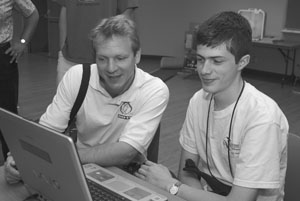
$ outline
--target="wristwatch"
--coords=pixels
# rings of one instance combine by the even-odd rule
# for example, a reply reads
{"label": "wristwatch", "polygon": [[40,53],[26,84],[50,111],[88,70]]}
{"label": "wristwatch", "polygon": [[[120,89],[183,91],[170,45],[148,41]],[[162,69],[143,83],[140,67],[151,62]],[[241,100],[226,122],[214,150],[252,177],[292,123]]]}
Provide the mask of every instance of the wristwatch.
{"label": "wristwatch", "polygon": [[26,44],[26,40],[23,38],[21,38],[20,41],[22,44]]}
{"label": "wristwatch", "polygon": [[170,194],[175,195],[178,193],[179,189],[179,187],[183,184],[179,181],[178,181],[170,187],[169,192]]}

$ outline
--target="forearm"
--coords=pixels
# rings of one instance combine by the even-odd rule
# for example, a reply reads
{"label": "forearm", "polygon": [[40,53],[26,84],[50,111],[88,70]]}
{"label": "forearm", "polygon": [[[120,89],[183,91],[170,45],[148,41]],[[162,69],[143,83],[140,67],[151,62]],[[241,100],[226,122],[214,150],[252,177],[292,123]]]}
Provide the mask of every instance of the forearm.
{"label": "forearm", "polygon": [[197,189],[203,189],[202,184],[201,186],[200,180],[195,176],[197,175],[193,175],[189,173],[185,172],[182,170],[181,170],[178,175],[179,179],[182,183],[187,184],[189,186],[193,187]]}
{"label": "forearm", "polygon": [[107,143],[88,148],[84,148],[78,149],[78,150],[82,163],[96,163],[102,166],[121,166],[126,165],[132,161],[137,155],[138,151],[128,144],[123,142],[118,142],[114,143]]}
{"label": "forearm", "polygon": [[227,199],[227,197],[223,196],[213,193],[199,189],[191,187],[185,184],[182,184],[179,189],[177,196],[178,196],[186,200],[193,201],[226,201]]}
{"label": "forearm", "polygon": [[184,184],[180,186],[179,191],[177,195],[186,200],[193,201],[253,201],[257,200],[258,190],[258,189],[242,187],[240,186],[233,185],[232,189],[228,195],[224,196],[214,193],[198,189],[193,188]]}
{"label": "forearm", "polygon": [[183,170],[185,168],[187,159],[193,160],[195,164],[198,164],[199,158],[199,156],[195,154],[193,154],[183,149],[182,148],[181,154],[179,168],[178,177],[181,182],[197,189],[203,189],[199,179],[195,173],[193,173]]}
{"label": "forearm", "polygon": [[29,17],[25,18],[24,23],[24,27],[23,31],[21,35],[21,38],[25,39],[26,41],[30,41],[31,38],[35,30],[38,23],[39,18],[39,14],[37,10],[35,9],[34,11]]}

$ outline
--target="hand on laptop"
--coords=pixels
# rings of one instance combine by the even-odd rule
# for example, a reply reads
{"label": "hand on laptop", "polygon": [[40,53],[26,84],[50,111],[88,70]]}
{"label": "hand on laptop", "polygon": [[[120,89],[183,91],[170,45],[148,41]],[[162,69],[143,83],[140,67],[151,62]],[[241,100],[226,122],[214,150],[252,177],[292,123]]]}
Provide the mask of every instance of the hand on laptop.
{"label": "hand on laptop", "polygon": [[168,191],[172,184],[178,182],[176,181],[179,181],[172,177],[172,176],[168,168],[160,164],[157,164],[150,161],[146,161],[141,167],[135,174],[135,176],[139,177],[139,178],[149,182],[152,184]]}
{"label": "hand on laptop", "polygon": [[7,183],[12,184],[17,183],[21,181],[21,177],[19,171],[17,170],[15,162],[12,156],[10,155],[9,154],[4,165],[5,171],[5,178],[7,182]]}

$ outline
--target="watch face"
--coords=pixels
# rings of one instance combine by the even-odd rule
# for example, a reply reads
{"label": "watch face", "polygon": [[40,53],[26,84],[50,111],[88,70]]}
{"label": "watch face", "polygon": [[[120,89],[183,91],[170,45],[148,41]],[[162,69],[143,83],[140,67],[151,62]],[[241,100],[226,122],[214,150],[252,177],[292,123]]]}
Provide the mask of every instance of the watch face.
{"label": "watch face", "polygon": [[177,194],[178,190],[178,187],[174,185],[170,188],[170,191],[169,189],[170,193],[174,195]]}

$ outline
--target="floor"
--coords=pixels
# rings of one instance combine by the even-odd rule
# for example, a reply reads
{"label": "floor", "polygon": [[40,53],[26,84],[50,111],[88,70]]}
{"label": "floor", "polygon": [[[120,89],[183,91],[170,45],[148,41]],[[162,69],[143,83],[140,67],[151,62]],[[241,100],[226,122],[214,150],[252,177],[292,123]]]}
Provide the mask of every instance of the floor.
{"label": "floor", "polygon": [[[170,91],[170,100],[161,122],[161,132],[159,156],[159,162],[170,168],[173,172],[177,172],[180,153],[180,147],[178,141],[179,131],[184,120],[185,114],[189,99],[195,92],[201,88],[201,84],[196,73],[187,74],[182,72],[181,69],[160,69],[160,57],[150,56],[143,56],[141,62],[138,66],[146,71],[162,78],[168,86]],[[53,95],[55,94],[56,64],[56,59],[47,57],[45,54],[28,54],[21,59],[19,63],[20,79],[19,108],[19,114],[30,119],[36,119],[44,112],[47,106],[52,100]],[[245,79],[250,82],[259,89],[274,99],[282,109],[288,119],[290,126],[290,132],[300,135],[300,94],[294,92],[292,85],[287,83],[282,88],[281,83],[281,76],[277,76],[256,72],[244,72]]]}

